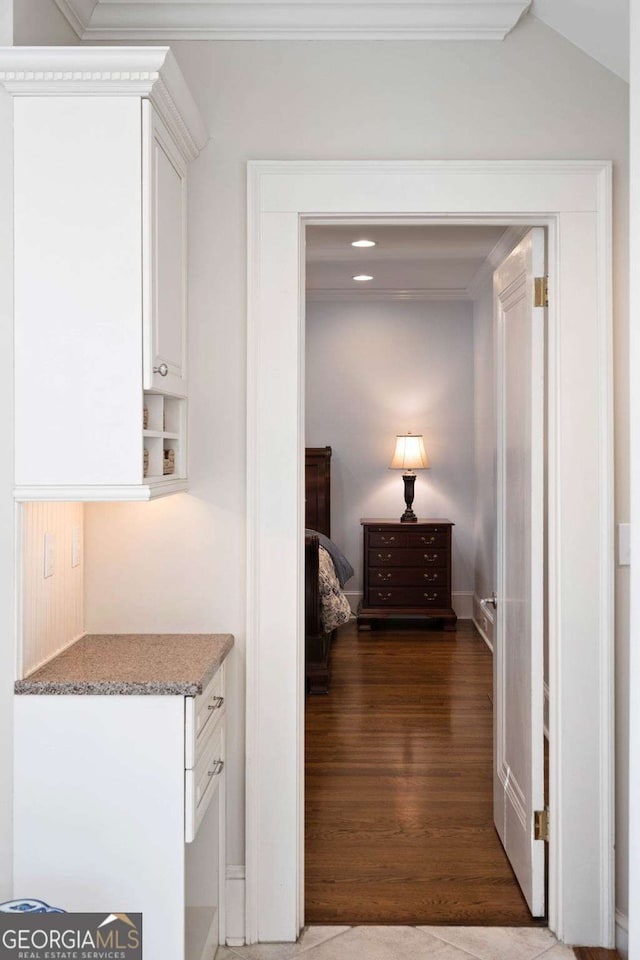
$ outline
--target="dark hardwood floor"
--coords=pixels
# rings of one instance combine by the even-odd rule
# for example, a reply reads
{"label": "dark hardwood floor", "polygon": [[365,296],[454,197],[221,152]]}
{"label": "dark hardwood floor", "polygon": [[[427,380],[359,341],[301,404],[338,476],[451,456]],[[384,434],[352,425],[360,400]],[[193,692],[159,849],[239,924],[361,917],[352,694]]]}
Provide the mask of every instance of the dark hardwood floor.
{"label": "dark hardwood floor", "polygon": [[456,633],[399,630],[357,631],[354,624],[341,628],[332,654],[332,681],[329,695],[308,698],[306,716],[306,857],[305,914],[307,924],[438,924],[529,925],[534,924],[494,829],[492,815],[492,667],[490,653],[470,622],[462,621]]}
{"label": "dark hardwood floor", "polygon": [[614,950],[609,950],[601,948],[587,947],[574,947],[574,952],[578,960],[619,960],[619,954]]}

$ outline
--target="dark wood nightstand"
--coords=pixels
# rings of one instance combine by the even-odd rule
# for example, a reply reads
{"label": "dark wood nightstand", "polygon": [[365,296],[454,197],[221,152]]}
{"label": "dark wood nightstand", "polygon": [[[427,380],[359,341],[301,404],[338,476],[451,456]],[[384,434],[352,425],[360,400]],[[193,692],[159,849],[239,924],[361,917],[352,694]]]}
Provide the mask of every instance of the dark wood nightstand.
{"label": "dark wood nightstand", "polygon": [[363,579],[363,599],[358,615],[358,627],[371,626],[384,621],[398,621],[422,623],[443,622],[445,630],[454,630],[457,618],[452,608],[451,595],[451,540],[453,523],[446,519],[426,519],[413,523],[363,518],[364,554]]}

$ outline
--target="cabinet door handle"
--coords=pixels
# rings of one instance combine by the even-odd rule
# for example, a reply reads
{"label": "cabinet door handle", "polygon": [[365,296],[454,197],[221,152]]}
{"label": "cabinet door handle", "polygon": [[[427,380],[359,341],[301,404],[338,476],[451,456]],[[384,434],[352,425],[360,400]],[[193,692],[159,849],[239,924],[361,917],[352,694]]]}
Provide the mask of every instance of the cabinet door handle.
{"label": "cabinet door handle", "polygon": [[386,556],[380,553],[377,555],[378,559],[385,560],[389,560],[392,558],[392,554],[387,552]]}
{"label": "cabinet door handle", "polygon": [[382,574],[379,571],[377,575],[379,580],[387,581],[392,579],[392,575],[389,571],[389,573]]}
{"label": "cabinet door handle", "polygon": [[395,536],[388,537],[388,538],[383,535],[382,534],[381,539],[384,544],[391,543],[395,541]]}
{"label": "cabinet door handle", "polygon": [[207,709],[211,711],[221,708],[224,702],[224,698],[219,696],[215,697],[212,703],[208,704]]}
{"label": "cabinet door handle", "polygon": [[154,373],[159,373],[161,377],[166,377],[168,374],[168,365],[163,362],[158,367],[154,367],[153,370]]}
{"label": "cabinet door handle", "polygon": [[390,591],[385,594],[378,592],[378,598],[381,599],[391,599],[392,595]]}
{"label": "cabinet door handle", "polygon": [[207,771],[207,774],[210,778],[214,776],[219,775],[222,771],[224,767],[224,761],[220,760],[214,761],[213,769]]}

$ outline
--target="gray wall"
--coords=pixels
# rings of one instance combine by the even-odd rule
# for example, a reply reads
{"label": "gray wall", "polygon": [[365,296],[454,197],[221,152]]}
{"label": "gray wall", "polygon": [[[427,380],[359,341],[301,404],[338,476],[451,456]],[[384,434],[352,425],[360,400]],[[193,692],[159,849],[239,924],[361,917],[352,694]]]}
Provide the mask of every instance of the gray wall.
{"label": "gray wall", "polygon": [[477,488],[475,527],[474,592],[478,598],[489,597],[496,588],[496,477],[495,473],[496,453],[496,437],[494,383],[495,364],[494,349],[493,292],[492,276],[489,276],[473,303],[474,379],[474,418],[475,464]]}
{"label": "gray wall", "polygon": [[473,336],[471,302],[360,302],[309,302],[307,309],[306,370],[306,440],[308,446],[332,445],[332,536],[356,568],[356,575],[347,586],[347,591],[362,591],[362,517],[398,519],[404,509],[402,471],[388,470],[398,432],[422,433],[431,467],[417,473],[414,509],[419,516],[448,518],[455,522],[453,542],[453,591],[470,593],[473,589],[475,489],[473,399]]}

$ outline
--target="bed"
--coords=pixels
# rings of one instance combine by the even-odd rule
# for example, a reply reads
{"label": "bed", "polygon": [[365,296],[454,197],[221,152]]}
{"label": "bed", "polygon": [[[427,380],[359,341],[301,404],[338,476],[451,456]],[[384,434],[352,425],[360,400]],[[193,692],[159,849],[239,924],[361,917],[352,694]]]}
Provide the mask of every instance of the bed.
{"label": "bed", "polygon": [[321,536],[329,538],[331,531],[331,499],[330,495],[332,450],[329,446],[320,448],[306,448],[305,471],[305,565],[305,665],[307,690],[309,694],[326,694],[329,690],[331,649],[338,624],[347,622],[349,615],[348,601],[340,589],[334,564],[329,555],[320,545]]}

